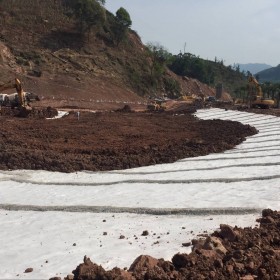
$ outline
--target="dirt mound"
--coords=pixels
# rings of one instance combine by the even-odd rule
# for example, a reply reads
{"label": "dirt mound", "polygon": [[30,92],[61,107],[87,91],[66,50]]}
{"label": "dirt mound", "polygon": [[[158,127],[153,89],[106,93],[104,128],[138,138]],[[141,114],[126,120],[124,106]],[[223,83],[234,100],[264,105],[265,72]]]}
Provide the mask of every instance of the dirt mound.
{"label": "dirt mound", "polygon": [[24,108],[17,108],[5,107],[1,107],[0,111],[0,115],[5,116],[13,117],[30,118],[36,119],[41,118],[52,118],[58,115],[58,111],[54,108],[49,107],[43,108],[30,108],[32,107]]}
{"label": "dirt mound", "polygon": [[70,172],[84,170],[104,170],[123,169],[172,162],[182,158],[198,156],[230,149],[244,140],[246,136],[252,135],[257,132],[254,128],[237,122],[216,120],[200,120],[189,114],[184,115],[180,114],[152,113],[119,112],[103,113],[93,113],[80,111],[80,116],[74,111],[64,118],[51,120],[29,118],[25,119],[13,118],[2,116],[1,121],[6,124],[1,129],[0,145],[5,148],[0,155],[0,169],[40,169],[54,171]]}
{"label": "dirt mound", "polygon": [[130,108],[132,107],[128,105],[124,105],[124,107],[120,109],[117,109],[116,112],[128,112],[126,113],[130,112],[133,112],[132,108]]}
{"label": "dirt mound", "polygon": [[215,232],[206,238],[192,241],[193,245],[191,254],[178,254],[174,255],[171,262],[160,259],[156,259],[149,256],[140,256],[133,262],[128,271],[117,268],[107,271],[93,262],[85,256],[84,262],[77,267],[73,272],[74,276],[74,280],[111,280],[115,279],[130,280],[169,280],[174,279],[178,280],[193,279],[210,279],[233,280],[241,279],[245,280],[262,279],[280,279],[280,212],[267,209],[262,211],[262,218],[256,221],[260,222],[260,226],[253,228],[244,228],[232,227],[228,225],[220,225],[220,230]]}

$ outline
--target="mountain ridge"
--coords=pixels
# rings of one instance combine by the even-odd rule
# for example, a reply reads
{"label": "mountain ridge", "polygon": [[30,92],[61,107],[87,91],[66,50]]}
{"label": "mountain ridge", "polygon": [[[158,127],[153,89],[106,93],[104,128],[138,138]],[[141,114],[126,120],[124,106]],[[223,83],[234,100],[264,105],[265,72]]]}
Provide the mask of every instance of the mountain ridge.
{"label": "mountain ridge", "polygon": [[265,82],[280,83],[280,63],[278,66],[274,67],[258,72],[256,75],[258,75],[259,79],[261,82]]}
{"label": "mountain ridge", "polygon": [[247,63],[245,64],[237,63],[234,65],[238,65],[240,67],[240,71],[244,71],[245,72],[249,71],[250,73],[254,75],[263,70],[264,70],[274,67],[265,63]]}

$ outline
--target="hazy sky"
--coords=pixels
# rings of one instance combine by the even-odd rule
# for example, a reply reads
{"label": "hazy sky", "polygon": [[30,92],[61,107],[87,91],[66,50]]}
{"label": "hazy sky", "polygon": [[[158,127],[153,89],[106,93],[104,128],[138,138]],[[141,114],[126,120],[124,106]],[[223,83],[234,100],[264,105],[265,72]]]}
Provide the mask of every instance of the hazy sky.
{"label": "hazy sky", "polygon": [[144,43],[151,42],[155,42],[159,43],[172,53],[177,55],[180,51],[186,51],[194,54],[202,58],[214,60],[216,56],[219,60],[223,59],[226,65],[237,63],[266,63],[276,67],[280,62],[280,0],[106,0],[106,8],[114,14],[120,7],[124,7],[129,13],[133,22],[132,29],[136,30]]}

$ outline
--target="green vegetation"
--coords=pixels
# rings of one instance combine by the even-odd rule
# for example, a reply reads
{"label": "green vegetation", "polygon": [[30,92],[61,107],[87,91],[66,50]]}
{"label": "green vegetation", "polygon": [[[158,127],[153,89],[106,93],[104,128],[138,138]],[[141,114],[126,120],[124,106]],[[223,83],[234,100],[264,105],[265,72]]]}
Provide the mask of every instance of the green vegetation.
{"label": "green vegetation", "polygon": [[83,33],[87,32],[89,34],[93,26],[98,25],[102,25],[105,21],[105,9],[100,5],[99,1],[93,0],[70,0],[65,2],[66,9],[67,8],[68,8],[67,12],[69,16],[74,16],[77,20],[79,24],[79,27]]}
{"label": "green vegetation", "polygon": [[262,84],[261,85],[264,96],[265,97],[274,99],[275,98],[279,98],[280,94],[280,83],[274,83],[266,82]]}
{"label": "green vegetation", "polygon": [[127,33],[132,23],[129,13],[123,8],[122,7],[117,10],[115,19],[115,23],[112,27],[113,35],[114,33],[114,38],[116,41],[117,45],[119,45],[122,40],[126,39]]}
{"label": "green vegetation", "polygon": [[169,53],[168,53],[164,47],[159,44],[149,43],[147,45],[147,54],[151,61],[149,67],[150,74],[149,78],[151,86],[153,87],[157,87],[159,81],[162,77],[165,72],[165,67],[168,60]]}
{"label": "green vegetation", "polygon": [[225,66],[223,60],[219,61],[216,59],[213,61],[206,60],[199,58],[199,57],[189,53],[174,55],[168,60],[167,65],[173,72],[180,76],[186,76],[197,79],[202,82],[214,87],[218,84],[222,84],[224,89],[229,92],[232,93],[241,86],[246,84],[247,80],[247,76],[243,73],[240,72],[239,67]]}

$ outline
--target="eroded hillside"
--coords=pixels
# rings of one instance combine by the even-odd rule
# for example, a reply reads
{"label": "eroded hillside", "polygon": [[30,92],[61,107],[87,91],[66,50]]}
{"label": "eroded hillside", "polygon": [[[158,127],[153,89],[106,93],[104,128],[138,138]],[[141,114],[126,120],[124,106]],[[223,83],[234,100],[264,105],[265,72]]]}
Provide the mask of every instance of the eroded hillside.
{"label": "eroded hillside", "polygon": [[[35,92],[46,99],[68,100],[75,104],[74,100],[87,102],[93,100],[128,101],[137,102],[150,95],[157,96],[165,95],[175,97],[179,95],[203,94],[208,96],[216,94],[214,90],[196,80],[177,76],[166,69],[163,79],[156,85],[151,85],[149,77],[152,62],[145,47],[136,32],[130,30],[125,40],[116,43],[112,32],[115,22],[115,16],[106,11],[106,20],[103,26],[94,26],[86,35],[81,33],[74,18],[68,16],[62,0],[46,1],[25,0],[17,1],[3,0],[0,5],[0,83],[16,77],[21,79],[26,90]],[[174,94],[170,88],[165,85],[164,81],[174,81],[179,90]]]}

